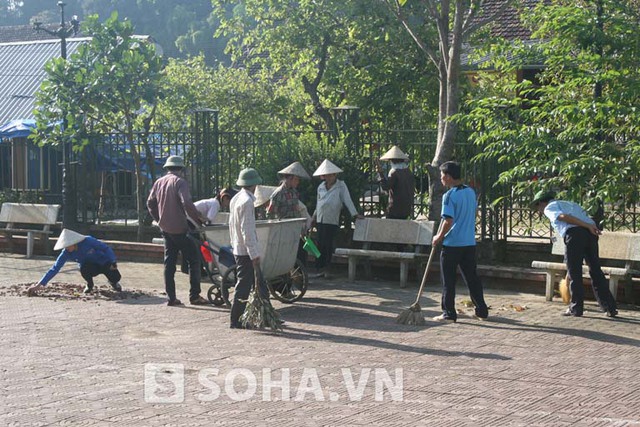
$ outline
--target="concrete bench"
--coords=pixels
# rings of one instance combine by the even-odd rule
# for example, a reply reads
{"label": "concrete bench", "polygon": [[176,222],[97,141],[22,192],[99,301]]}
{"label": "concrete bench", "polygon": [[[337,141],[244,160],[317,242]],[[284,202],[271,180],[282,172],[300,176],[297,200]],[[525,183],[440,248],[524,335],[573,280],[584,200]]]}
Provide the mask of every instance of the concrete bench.
{"label": "concrete bench", "polygon": [[[619,281],[626,278],[633,273],[637,273],[633,268],[633,262],[640,260],[640,233],[612,232],[604,232],[599,239],[599,253],[602,264],[607,260],[616,260],[625,262],[625,267],[613,267],[602,265],[602,271],[609,277],[609,285],[610,291],[615,298],[617,295],[617,290]],[[551,262],[533,261],[531,267],[544,270],[546,277],[546,288],[545,295],[547,301],[552,301],[555,285],[566,275],[566,265],[562,262]],[[558,234],[553,238],[552,255],[565,255],[565,246],[562,238]],[[589,268],[586,264],[583,268],[583,275],[588,278],[588,272]]]}
{"label": "concrete bench", "polygon": [[[409,264],[418,258],[422,247],[430,246],[432,241],[434,222],[430,221],[404,220],[372,218],[364,218],[356,221],[353,240],[363,243],[363,249],[337,248],[335,254],[348,257],[348,276],[350,281],[355,281],[357,262],[361,260],[395,260],[400,262],[400,287],[407,287]],[[369,249],[373,243],[379,243],[405,245],[414,245],[414,252],[403,252]],[[370,264],[366,263],[366,275],[370,277]]]}
{"label": "concrete bench", "polygon": [[0,229],[7,237],[9,241],[9,247],[13,251],[13,243],[12,239],[14,234],[26,234],[27,238],[27,258],[31,258],[33,254],[36,235],[40,236],[46,254],[51,255],[51,248],[49,244],[49,237],[52,233],[51,226],[56,224],[60,205],[13,203],[4,202],[0,210],[0,223],[6,223],[5,227]]}

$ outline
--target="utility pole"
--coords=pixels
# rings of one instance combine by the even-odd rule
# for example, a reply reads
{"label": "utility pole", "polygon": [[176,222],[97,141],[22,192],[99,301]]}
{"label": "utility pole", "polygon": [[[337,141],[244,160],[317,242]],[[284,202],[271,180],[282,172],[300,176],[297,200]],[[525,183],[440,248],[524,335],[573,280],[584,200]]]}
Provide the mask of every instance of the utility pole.
{"label": "utility pole", "polygon": [[[63,159],[62,184],[62,190],[63,228],[74,228],[77,223],[77,198],[71,178],[70,160],[71,156],[71,142],[67,137],[61,141]],[[61,58],[67,60],[67,50],[66,39],[71,35],[77,35],[79,28],[79,21],[77,15],[73,15],[69,23],[66,23],[64,17],[64,8],[66,3],[58,0],[57,4],[60,9],[61,19],[59,27],[55,32],[42,27],[40,22],[34,22],[34,29],[38,32],[43,31],[48,34],[59,38],[61,42]],[[68,125],[65,112],[63,112],[63,129],[66,131]]]}

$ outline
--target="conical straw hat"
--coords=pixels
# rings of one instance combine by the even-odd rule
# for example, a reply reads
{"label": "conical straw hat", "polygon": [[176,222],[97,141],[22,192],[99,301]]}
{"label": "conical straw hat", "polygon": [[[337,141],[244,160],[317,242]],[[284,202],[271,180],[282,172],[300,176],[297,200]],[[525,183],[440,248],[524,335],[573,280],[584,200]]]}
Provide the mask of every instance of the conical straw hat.
{"label": "conical straw hat", "polygon": [[54,250],[58,250],[69,247],[82,241],[86,238],[86,236],[76,232],[69,229],[63,229],[54,247]]}
{"label": "conical straw hat", "polygon": [[401,149],[396,146],[393,146],[390,150],[385,153],[380,159],[381,160],[389,160],[396,159],[409,160],[409,159],[408,155],[404,153]]}
{"label": "conical straw hat", "polygon": [[295,162],[283,169],[278,172],[279,175],[294,175],[304,179],[310,179],[310,177],[302,165],[298,162]]}
{"label": "conical straw hat", "polygon": [[343,172],[343,170],[338,167],[330,161],[327,159],[325,159],[312,175],[315,176],[320,176],[324,175],[335,174]]}
{"label": "conical straw hat", "polygon": [[255,190],[254,195],[255,196],[254,207],[258,207],[264,204],[269,201],[270,197],[273,193],[278,187],[274,186],[258,185]]}

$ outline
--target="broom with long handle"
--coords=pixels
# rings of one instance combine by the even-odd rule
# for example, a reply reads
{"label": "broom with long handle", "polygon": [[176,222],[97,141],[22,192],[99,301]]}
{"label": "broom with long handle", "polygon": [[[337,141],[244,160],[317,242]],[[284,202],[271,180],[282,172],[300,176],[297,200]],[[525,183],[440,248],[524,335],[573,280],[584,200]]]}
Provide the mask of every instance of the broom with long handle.
{"label": "broom with long handle", "polygon": [[[420,326],[425,324],[424,318],[421,312],[421,308],[419,303],[427,281],[427,279],[437,247],[436,245],[432,245],[432,246],[427,263],[422,279],[420,287],[415,301],[412,305],[397,316],[396,322],[400,324],[411,325],[418,325]],[[442,225],[442,221],[438,232],[440,232]]]}

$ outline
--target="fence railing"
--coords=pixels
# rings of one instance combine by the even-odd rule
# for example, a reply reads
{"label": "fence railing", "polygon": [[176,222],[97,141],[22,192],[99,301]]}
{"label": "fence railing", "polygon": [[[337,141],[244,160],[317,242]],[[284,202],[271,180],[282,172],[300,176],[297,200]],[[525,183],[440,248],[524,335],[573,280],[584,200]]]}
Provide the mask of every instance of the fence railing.
{"label": "fence railing", "polygon": [[[307,156],[305,165],[311,172],[336,141],[349,139],[349,155],[357,160],[359,171],[345,170],[352,196],[367,215],[382,216],[386,200],[375,179],[377,159],[392,145],[399,145],[411,158],[410,166],[416,178],[414,217],[428,217],[428,165],[433,157],[436,144],[436,132],[431,130],[373,130],[359,128],[347,135],[331,131],[247,132],[167,132],[135,135],[131,142],[122,134],[95,135],[84,151],[74,154],[71,164],[73,186],[78,195],[78,221],[93,223],[111,221],[131,222],[137,218],[134,149],[140,154],[143,180],[141,191],[145,200],[153,182],[163,173],[162,166],[167,156],[176,154],[184,157],[188,165],[186,172],[194,199],[212,197],[219,189],[234,184],[239,171],[246,166],[257,167],[265,180],[265,184],[276,185],[278,170],[302,154]],[[479,201],[477,233],[482,240],[496,240],[517,238],[542,239],[551,235],[548,221],[529,209],[527,200],[515,200],[509,196],[510,189],[494,185],[501,170],[497,163],[472,161],[477,149],[471,144],[459,142],[455,150],[455,159],[462,163],[468,183],[477,190]],[[19,198],[21,193],[37,194],[46,203],[61,202],[61,155],[56,147],[35,147],[27,139],[13,139],[10,145],[0,143],[0,163],[3,167],[0,179],[1,201]],[[640,231],[640,211],[637,206],[621,208],[625,203],[605,207],[605,229],[636,232]],[[312,210],[315,205],[315,191],[318,181],[306,182],[301,190],[304,200]],[[315,146],[312,159],[304,147]],[[500,197],[505,197],[498,205],[492,203]]]}

